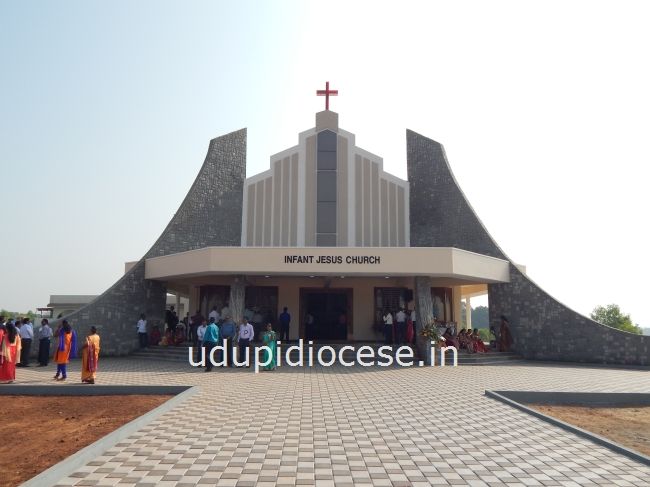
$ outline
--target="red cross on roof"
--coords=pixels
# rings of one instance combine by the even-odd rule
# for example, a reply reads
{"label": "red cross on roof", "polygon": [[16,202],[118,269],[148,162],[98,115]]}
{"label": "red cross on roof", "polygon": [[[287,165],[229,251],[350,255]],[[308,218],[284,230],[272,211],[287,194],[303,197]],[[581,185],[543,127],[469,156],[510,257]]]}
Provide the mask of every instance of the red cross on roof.
{"label": "red cross on roof", "polygon": [[329,110],[329,96],[337,96],[338,94],[338,90],[330,90],[329,87],[329,81],[327,81],[326,84],[326,89],[324,90],[317,90],[317,96],[325,96],[326,98],[326,110]]}

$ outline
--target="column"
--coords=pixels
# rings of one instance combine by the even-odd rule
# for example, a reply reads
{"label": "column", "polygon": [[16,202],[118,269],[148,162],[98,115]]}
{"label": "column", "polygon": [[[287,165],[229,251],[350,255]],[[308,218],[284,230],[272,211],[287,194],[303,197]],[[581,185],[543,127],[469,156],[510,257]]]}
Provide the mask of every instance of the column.
{"label": "column", "polygon": [[196,311],[200,308],[200,286],[191,286],[189,292],[188,307],[189,309],[185,312],[189,312],[189,316],[193,316]]}
{"label": "column", "polygon": [[430,350],[430,343],[420,336],[420,332],[425,325],[433,321],[433,302],[431,296],[431,279],[427,276],[419,276],[415,278],[415,294],[416,326],[416,343],[421,357],[427,357],[428,350]]}
{"label": "column", "polygon": [[465,326],[465,324],[462,320],[461,311],[461,286],[453,286],[452,289],[452,309],[453,319],[457,324],[457,329],[459,330]]}
{"label": "column", "polygon": [[243,319],[245,300],[245,292],[246,282],[244,276],[235,276],[231,284],[230,289],[229,308],[233,319],[237,324]]}
{"label": "column", "polygon": [[469,296],[465,298],[466,310],[466,328],[470,330],[472,330],[472,321],[471,310],[472,312],[471,303],[471,299]]}

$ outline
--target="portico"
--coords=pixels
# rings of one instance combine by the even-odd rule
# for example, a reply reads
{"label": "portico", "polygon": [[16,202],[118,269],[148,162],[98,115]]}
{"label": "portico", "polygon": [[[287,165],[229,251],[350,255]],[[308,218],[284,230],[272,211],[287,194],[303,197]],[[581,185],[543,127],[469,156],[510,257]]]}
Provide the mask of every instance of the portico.
{"label": "portico", "polygon": [[[190,310],[199,309],[205,316],[214,305],[220,309],[227,305],[233,318],[238,319],[247,314],[257,314],[259,319],[274,323],[283,307],[289,307],[292,318],[290,337],[363,341],[380,339],[381,314],[386,310],[394,312],[399,308],[414,309],[416,295],[415,277],[423,278],[428,284],[431,302],[439,305],[433,312],[438,320],[451,322],[460,319],[460,301],[465,289],[489,283],[505,283],[509,280],[508,261],[454,248],[380,248],[337,247],[267,248],[241,247],[208,247],[195,250],[145,259],[145,278],[164,282],[168,288],[190,297]],[[321,313],[313,331],[306,326],[305,315]],[[242,293],[243,287],[244,300],[237,299],[232,293]]]}

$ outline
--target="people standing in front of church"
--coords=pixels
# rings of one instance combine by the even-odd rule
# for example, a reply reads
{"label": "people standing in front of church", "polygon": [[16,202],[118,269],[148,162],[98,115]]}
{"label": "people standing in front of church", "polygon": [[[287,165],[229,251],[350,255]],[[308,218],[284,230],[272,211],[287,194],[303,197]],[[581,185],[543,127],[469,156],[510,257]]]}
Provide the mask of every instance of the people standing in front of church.
{"label": "people standing in front of church", "polygon": [[223,322],[221,326],[220,334],[224,343],[224,347],[226,355],[227,361],[227,365],[232,367],[233,363],[234,353],[233,348],[235,344],[236,340],[237,332],[236,325],[234,321],[230,315],[226,315]]}
{"label": "people standing in front of church", "polygon": [[393,316],[387,308],[383,316],[385,344],[391,344],[393,340]]}
{"label": "people standing in front of church", "polygon": [[[209,323],[203,332],[202,343],[202,348],[204,349],[205,359],[205,372],[209,372],[213,369],[212,354],[212,350],[218,345],[219,339],[219,329],[215,322],[211,318]],[[197,328],[197,334],[200,332]],[[218,360],[215,356],[215,360],[218,361]]]}
{"label": "people standing in front of church", "polygon": [[82,383],[95,384],[100,348],[100,339],[95,326],[91,326],[89,335],[87,336],[83,345],[82,346],[82,357],[81,380]]}
{"label": "people standing in front of church", "polygon": [[499,351],[504,352],[509,351],[513,343],[513,340],[508,319],[503,315],[501,315],[500,322],[498,344],[499,342]]}
{"label": "people standing in front of church", "polygon": [[137,323],[136,328],[139,340],[139,345],[141,349],[147,348],[148,335],[147,331],[147,327],[146,314],[142,313]]}
{"label": "people standing in front of church", "polygon": [[279,340],[287,342],[289,339],[289,333],[291,317],[290,313],[288,313],[288,308],[284,307],[282,312],[279,316],[280,332],[279,336]]}
{"label": "people standing in front of church", "polygon": [[149,344],[153,346],[159,346],[162,338],[162,336],[160,331],[160,327],[158,325],[154,325],[151,333],[149,337]]}
{"label": "people standing in front of church", "polygon": [[16,377],[16,366],[20,356],[21,342],[19,333],[12,320],[8,320],[0,330],[0,382],[5,383],[11,383],[15,381]]}
{"label": "people standing in front of church", "polygon": [[412,322],[410,313],[407,313],[406,332],[405,336],[405,340],[406,344],[412,344],[415,332],[414,327],[413,320]]}
{"label": "people standing in front of church", "polygon": [[[199,362],[200,358],[200,352],[203,345],[205,333],[208,325],[205,319],[197,329],[196,334],[197,332],[197,338],[198,346],[194,346],[195,352],[195,357],[196,355],[195,361]],[[210,324],[216,323],[214,317],[210,317]]]}
{"label": "people standing in front of church", "polygon": [[406,314],[401,307],[395,316],[396,326],[396,342],[399,346],[405,342],[406,332]]}
{"label": "people standing in front of church", "polygon": [[305,334],[308,340],[313,339],[315,334],[315,319],[311,311],[308,311],[305,316],[304,322],[305,324]]}
{"label": "people standing in front of church", "polygon": [[19,332],[21,340],[21,344],[20,367],[29,367],[29,362],[32,342],[34,337],[33,325],[28,318],[23,318],[21,326]]}
{"label": "people standing in front of church", "polygon": [[195,314],[191,317],[192,321],[190,326],[189,335],[189,339],[195,348],[198,343],[196,331],[197,329],[205,319],[198,309]]}
{"label": "people standing in front of church", "polygon": [[248,362],[248,367],[250,367],[250,361],[248,360],[250,351],[249,346],[254,334],[254,328],[247,320],[243,319],[240,324],[238,336],[239,338],[239,363],[242,364],[246,361]]}
{"label": "people standing in front of church", "polygon": [[[262,335],[262,341],[264,346],[269,347],[264,350],[263,362],[268,364],[264,366],[264,370],[275,370],[277,363],[277,351],[276,334],[273,330],[271,323],[267,323],[266,330]],[[286,313],[287,308],[284,308]]]}
{"label": "people standing in front of church", "polygon": [[64,319],[59,325],[54,335],[58,339],[56,349],[53,360],[57,363],[57,370],[54,378],[55,380],[64,381],[67,377],[67,366],[70,358],[76,358],[76,334],[72,329],[68,321]]}
{"label": "people standing in front of church", "polygon": [[39,366],[47,366],[49,361],[50,341],[53,336],[53,332],[51,328],[47,319],[42,319],[40,328],[38,334],[39,341],[39,345],[38,358]]}
{"label": "people standing in front of church", "polygon": [[165,316],[165,320],[168,328],[171,332],[172,337],[175,335],[176,327],[178,323],[178,318],[173,305],[166,311]]}
{"label": "people standing in front of church", "polygon": [[184,325],[186,330],[189,332],[189,327],[191,320],[189,313],[190,312],[187,312],[185,317],[181,320],[178,322],[182,322]]}

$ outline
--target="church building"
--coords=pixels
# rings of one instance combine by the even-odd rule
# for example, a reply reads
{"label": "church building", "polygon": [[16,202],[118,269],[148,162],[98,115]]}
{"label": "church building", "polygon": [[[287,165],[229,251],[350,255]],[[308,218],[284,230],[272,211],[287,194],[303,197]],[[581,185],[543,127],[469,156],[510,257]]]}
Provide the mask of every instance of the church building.
{"label": "church building", "polygon": [[384,171],[382,157],[357,146],[353,134],[339,127],[339,115],[329,109],[329,96],[337,93],[328,86],[318,93],[326,96],[326,110],[316,114],[314,127],[299,134],[297,145],[271,156],[269,169],[246,179],[246,129],[240,130],[211,140],[204,163],[181,206],[148,252],[114,285],[88,305],[67,317],[79,331],[97,325],[106,354],[125,355],[137,349],[137,340],[132,331],[140,313],[146,313],[150,323],[163,324],[168,293],[189,299],[190,315],[197,309],[206,317],[211,309],[226,310],[236,321],[245,317],[259,328],[268,321],[274,324],[285,306],[292,315],[290,339],[304,338],[319,341],[381,341],[382,315],[387,311],[414,310],[418,329],[424,323],[455,324],[460,328],[461,300],[481,294],[488,294],[491,327],[498,327],[501,314],[509,318],[516,352],[529,359],[650,365],[650,339],[606,327],[565,307],[537,286],[505,254],[487,232],[455,181],[441,144],[407,129],[407,181]]}

